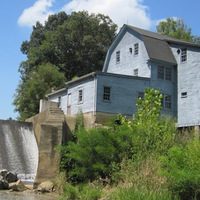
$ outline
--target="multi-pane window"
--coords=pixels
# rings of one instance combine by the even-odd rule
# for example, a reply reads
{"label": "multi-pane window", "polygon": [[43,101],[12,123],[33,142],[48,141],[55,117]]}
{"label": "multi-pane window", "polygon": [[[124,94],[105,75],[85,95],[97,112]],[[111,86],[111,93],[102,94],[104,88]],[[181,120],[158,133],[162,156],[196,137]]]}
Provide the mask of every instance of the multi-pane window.
{"label": "multi-pane window", "polygon": [[158,78],[164,80],[164,66],[158,66]]}
{"label": "multi-pane window", "polygon": [[138,68],[137,68],[135,69],[134,70],[134,76],[138,76]]}
{"label": "multi-pane window", "polygon": [[78,103],[83,103],[83,90],[82,89],[78,91]]}
{"label": "multi-pane window", "polygon": [[117,51],[116,54],[116,63],[120,63],[120,51]]}
{"label": "multi-pane window", "polygon": [[134,45],[134,55],[138,55],[139,53],[139,45],[140,44],[136,43]]}
{"label": "multi-pane window", "polygon": [[161,100],[161,104],[163,108],[171,109],[172,107],[172,99],[171,95],[163,94],[161,95],[163,95],[163,99]]}
{"label": "multi-pane window", "polygon": [[171,81],[172,77],[172,68],[170,67],[166,67],[165,70],[165,80]]}
{"label": "multi-pane window", "polygon": [[164,99],[165,97],[165,108],[171,109],[172,102],[171,101],[171,95],[165,95]]}
{"label": "multi-pane window", "polygon": [[186,62],[187,60],[187,49],[185,48],[186,49],[182,49],[181,52],[181,62]]}
{"label": "multi-pane window", "polygon": [[111,88],[106,86],[104,86],[103,100],[106,101],[110,101],[110,96]]}
{"label": "multi-pane window", "polygon": [[158,74],[157,75],[158,79],[166,80],[171,81],[172,79],[172,68],[170,67],[158,66]]}

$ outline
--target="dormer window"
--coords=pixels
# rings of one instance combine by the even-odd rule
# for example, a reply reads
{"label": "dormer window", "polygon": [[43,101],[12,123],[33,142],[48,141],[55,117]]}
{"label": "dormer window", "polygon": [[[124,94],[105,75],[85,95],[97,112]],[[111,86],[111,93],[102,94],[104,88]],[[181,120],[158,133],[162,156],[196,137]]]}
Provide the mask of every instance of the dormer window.
{"label": "dormer window", "polygon": [[116,54],[116,62],[117,64],[120,63],[120,51],[117,51]]}
{"label": "dormer window", "polygon": [[135,56],[138,55],[139,51],[139,45],[140,44],[136,43],[134,45],[134,54]]}
{"label": "dormer window", "polygon": [[183,49],[181,49],[181,62],[186,62],[187,60],[187,49],[185,48]]}

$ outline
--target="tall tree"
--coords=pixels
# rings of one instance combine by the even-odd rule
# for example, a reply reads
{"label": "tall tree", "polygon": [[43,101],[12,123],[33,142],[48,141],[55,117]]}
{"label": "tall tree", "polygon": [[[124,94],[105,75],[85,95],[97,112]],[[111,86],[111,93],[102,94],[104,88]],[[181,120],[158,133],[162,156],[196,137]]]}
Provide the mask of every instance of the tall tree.
{"label": "tall tree", "polygon": [[172,37],[183,40],[194,43],[199,44],[200,44],[200,38],[197,36],[192,35],[192,29],[187,26],[182,19],[178,19],[176,20],[172,18],[167,18],[166,21],[161,21],[157,27],[157,32]]}
{"label": "tall tree", "polygon": [[[15,98],[13,103],[16,107],[16,111],[20,114],[19,119],[25,120],[24,119],[37,113],[38,111],[39,100],[45,96],[45,94],[49,92],[50,87],[54,86],[59,87],[64,85],[55,85],[55,79],[51,79],[49,80],[41,78],[41,73],[39,76],[41,66],[48,68],[49,65],[57,67],[58,72],[63,73],[65,80],[70,80],[75,76],[80,76],[96,70],[102,70],[103,65],[107,50],[116,35],[117,25],[113,23],[109,17],[101,14],[95,15],[85,11],[81,12],[74,12],[69,15],[63,12],[50,16],[43,26],[39,21],[33,28],[29,41],[24,41],[21,46],[21,52],[27,56],[27,60],[20,63],[19,70],[21,77],[21,81],[16,90]],[[46,86],[41,89],[37,84],[40,82]]]}
{"label": "tall tree", "polygon": [[38,67],[36,72],[35,70],[30,73],[30,78],[25,81],[20,83],[16,91],[15,99],[13,103],[16,106],[15,111],[19,112],[21,114],[20,115],[17,120],[21,120],[23,121],[28,118],[38,113],[39,109],[39,103],[40,99],[45,99],[45,94],[50,93],[52,88],[55,87],[60,88],[65,86],[65,78],[63,73],[59,72],[58,68],[55,66],[51,64],[47,63]]}

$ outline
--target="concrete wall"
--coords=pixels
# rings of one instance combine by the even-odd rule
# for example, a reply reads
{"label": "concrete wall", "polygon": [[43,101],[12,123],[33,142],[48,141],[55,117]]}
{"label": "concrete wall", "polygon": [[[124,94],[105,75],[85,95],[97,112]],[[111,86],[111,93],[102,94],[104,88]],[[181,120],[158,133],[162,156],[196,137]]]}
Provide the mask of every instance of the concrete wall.
{"label": "concrete wall", "polygon": [[58,107],[58,103],[57,102],[49,101],[41,99],[40,102],[40,106],[39,113],[40,113],[48,109],[49,108],[54,107]]}
{"label": "concrete wall", "polygon": [[39,114],[27,120],[28,121],[33,123],[34,128],[39,151],[38,166],[36,177],[34,182],[34,186],[35,188],[42,182],[49,180],[51,180],[56,177],[60,167],[60,152],[55,150],[54,148],[61,145],[63,141],[65,144],[70,137],[70,134],[69,129],[67,126],[65,122],[65,117],[62,111],[58,108],[50,108]]}

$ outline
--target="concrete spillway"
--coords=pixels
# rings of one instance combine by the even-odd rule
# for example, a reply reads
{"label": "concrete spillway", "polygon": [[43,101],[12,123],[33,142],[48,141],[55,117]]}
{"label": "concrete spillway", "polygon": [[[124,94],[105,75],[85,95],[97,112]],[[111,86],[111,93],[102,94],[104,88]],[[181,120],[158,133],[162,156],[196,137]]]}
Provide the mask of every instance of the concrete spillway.
{"label": "concrete spillway", "polygon": [[35,137],[33,128],[31,123],[23,122],[19,122],[11,120],[0,120],[0,169],[6,169],[13,172],[18,173],[16,174],[21,174],[22,178],[27,179],[33,179],[36,173],[38,165],[38,149]]}

